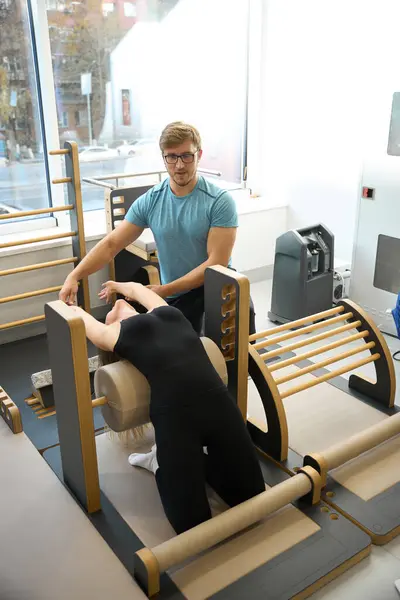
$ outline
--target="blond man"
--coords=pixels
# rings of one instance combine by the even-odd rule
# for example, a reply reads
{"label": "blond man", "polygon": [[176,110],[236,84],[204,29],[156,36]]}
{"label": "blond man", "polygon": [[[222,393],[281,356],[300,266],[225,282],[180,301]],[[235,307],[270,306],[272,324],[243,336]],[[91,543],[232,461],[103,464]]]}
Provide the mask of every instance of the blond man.
{"label": "blond man", "polygon": [[[204,273],[206,268],[218,264],[230,267],[232,250],[235,242],[238,220],[235,203],[230,193],[209,182],[197,171],[202,152],[200,135],[196,128],[183,122],[174,122],[165,127],[158,142],[169,177],[140,197],[133,203],[123,222],[95,246],[67,278],[60,293],[60,299],[69,302],[75,302],[79,279],[97,271],[110,262],[120,251],[139,237],[145,228],[150,228],[154,236],[159,258],[161,285],[150,287],[161,297],[181,311],[191,323],[197,333],[201,333],[204,310]],[[252,311],[250,329],[254,331],[254,316]],[[111,291],[113,283],[109,281],[107,292]],[[108,296],[105,289],[101,297]]]}

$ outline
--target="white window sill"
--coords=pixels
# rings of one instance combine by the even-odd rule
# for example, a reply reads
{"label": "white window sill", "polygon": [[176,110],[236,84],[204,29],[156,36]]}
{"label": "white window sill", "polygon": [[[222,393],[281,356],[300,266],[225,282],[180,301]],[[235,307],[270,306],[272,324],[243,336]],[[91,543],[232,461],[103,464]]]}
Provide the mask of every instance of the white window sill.
{"label": "white window sill", "polygon": [[[249,197],[249,190],[232,190],[232,194],[236,201],[239,216],[244,215],[287,207],[284,203],[274,202],[267,198],[263,197]],[[106,219],[104,210],[99,210],[95,211],[89,211],[84,213],[85,236],[87,242],[99,240],[105,236],[106,232]],[[3,257],[31,252],[57,247],[67,246],[72,243],[70,238],[58,239],[32,243],[28,245],[14,246],[6,248],[0,249],[0,258]],[[50,235],[59,234],[70,231],[70,227],[64,226],[61,227],[55,226],[54,227],[7,234],[1,236],[1,243],[17,241]],[[143,243],[149,243],[148,234]]]}

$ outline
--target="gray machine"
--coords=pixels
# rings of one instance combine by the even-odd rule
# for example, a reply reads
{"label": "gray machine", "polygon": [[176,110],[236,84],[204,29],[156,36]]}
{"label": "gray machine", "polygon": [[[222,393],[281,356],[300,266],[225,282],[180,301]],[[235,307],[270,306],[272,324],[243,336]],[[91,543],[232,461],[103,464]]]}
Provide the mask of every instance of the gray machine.
{"label": "gray machine", "polygon": [[334,236],[323,224],[313,226],[296,230],[290,230],[278,237],[276,243],[271,308],[268,314],[269,319],[275,322],[284,323],[332,308],[333,286]]}

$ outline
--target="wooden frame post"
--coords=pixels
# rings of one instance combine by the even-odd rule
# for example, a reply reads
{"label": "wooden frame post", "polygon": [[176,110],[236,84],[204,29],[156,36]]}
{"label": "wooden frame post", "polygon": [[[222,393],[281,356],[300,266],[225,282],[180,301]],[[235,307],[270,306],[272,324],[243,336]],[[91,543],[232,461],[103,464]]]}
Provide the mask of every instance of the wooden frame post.
{"label": "wooden frame post", "polygon": [[53,384],[64,482],[71,490],[79,501],[90,514],[101,509],[99,479],[89,374],[86,335],[83,320],[74,313],[72,309],[59,300],[45,304],[45,312],[51,372],[53,376]]}
{"label": "wooden frame post", "polygon": [[228,388],[238,405],[244,419],[247,419],[248,354],[249,336],[250,288],[249,279],[231,269],[219,266],[206,268],[205,275],[205,336],[213,340],[222,351],[227,362],[228,376]]}

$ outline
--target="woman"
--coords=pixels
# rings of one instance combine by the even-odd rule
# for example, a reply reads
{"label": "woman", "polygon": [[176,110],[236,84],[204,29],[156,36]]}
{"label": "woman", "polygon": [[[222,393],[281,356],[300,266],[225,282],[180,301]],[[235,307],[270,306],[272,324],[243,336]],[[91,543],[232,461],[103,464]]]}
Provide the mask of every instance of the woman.
{"label": "woman", "polygon": [[128,360],[145,375],[151,388],[150,418],[154,428],[156,445],[148,455],[133,455],[131,463],[153,471],[167,518],[178,534],[210,518],[211,512],[206,493],[206,481],[229,506],[234,506],[265,490],[265,485],[255,449],[239,410],[209,359],[201,341],[188,321],[178,309],[169,306],[163,299],[141,284],[107,282],[99,296],[108,300],[112,293],[117,293],[144,306],[148,312],[140,315],[125,300],[118,300],[107,316],[105,324],[99,322],[80,308],[73,307],[85,323],[87,336],[96,346],[106,351],[113,351],[121,358]]}

